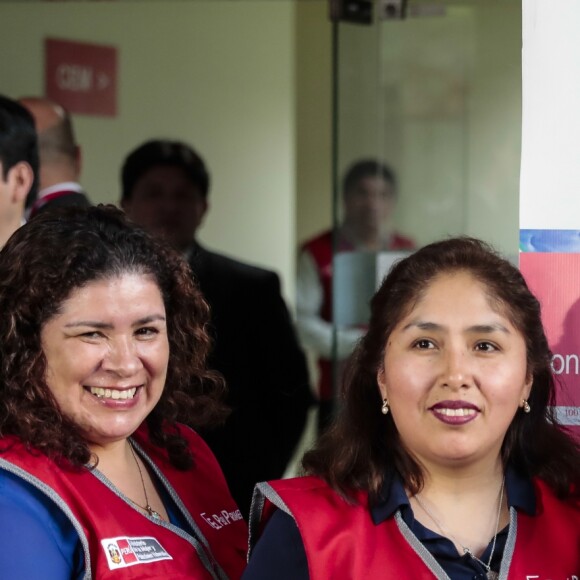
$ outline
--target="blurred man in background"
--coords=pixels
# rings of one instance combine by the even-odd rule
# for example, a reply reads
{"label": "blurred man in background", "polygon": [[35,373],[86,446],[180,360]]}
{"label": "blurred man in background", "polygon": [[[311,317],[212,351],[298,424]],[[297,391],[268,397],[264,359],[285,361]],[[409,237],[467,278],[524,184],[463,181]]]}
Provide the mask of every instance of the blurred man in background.
{"label": "blurred man in background", "polygon": [[415,247],[414,241],[398,232],[394,227],[393,218],[397,197],[397,182],[393,170],[385,164],[373,159],[363,159],[352,164],[344,175],[342,185],[342,201],[343,219],[333,238],[333,231],[329,229],[304,243],[300,251],[297,275],[297,323],[299,335],[303,346],[315,354],[318,362],[319,430],[323,430],[331,420],[334,401],[334,390],[333,379],[339,380],[341,364],[351,353],[356,343],[363,335],[366,329],[362,326],[333,329],[333,255],[343,252],[376,252],[411,249]]}
{"label": "blurred man in background", "polygon": [[25,209],[31,207],[36,198],[37,192],[38,154],[37,147],[37,137],[33,119],[29,112],[17,102],[0,94],[0,249],[13,232],[23,224],[24,220]]}
{"label": "blurred man in background", "polygon": [[76,206],[87,207],[91,204],[79,182],[81,170],[81,151],[75,139],[71,118],[68,112],[59,104],[45,98],[33,97],[24,97],[18,100],[33,115],[37,131],[40,160],[39,189],[38,198],[30,211],[30,217],[48,209],[67,206]]}
{"label": "blurred man in background", "polygon": [[204,162],[192,148],[181,142],[154,139],[139,146],[126,157],[122,170],[122,207],[135,222],[168,240],[190,263],[194,276],[210,306],[215,345],[209,366],[224,374],[228,388],[228,402],[233,411],[223,428],[204,435],[221,465],[233,495],[243,514],[247,517],[255,483],[282,476],[304,429],[308,407],[312,402],[306,360],[297,340],[290,315],[281,294],[279,277],[273,272],[246,264],[208,250],[199,244],[196,235],[208,210],[210,177]]}

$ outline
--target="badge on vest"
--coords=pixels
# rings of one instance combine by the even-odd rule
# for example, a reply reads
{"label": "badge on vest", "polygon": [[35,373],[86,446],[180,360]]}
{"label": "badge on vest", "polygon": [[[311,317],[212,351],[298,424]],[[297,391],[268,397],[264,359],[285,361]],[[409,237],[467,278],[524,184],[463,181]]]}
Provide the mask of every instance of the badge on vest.
{"label": "badge on vest", "polygon": [[117,537],[100,540],[105,553],[110,570],[132,566],[138,564],[147,564],[162,560],[173,559],[155,538],[151,537]]}

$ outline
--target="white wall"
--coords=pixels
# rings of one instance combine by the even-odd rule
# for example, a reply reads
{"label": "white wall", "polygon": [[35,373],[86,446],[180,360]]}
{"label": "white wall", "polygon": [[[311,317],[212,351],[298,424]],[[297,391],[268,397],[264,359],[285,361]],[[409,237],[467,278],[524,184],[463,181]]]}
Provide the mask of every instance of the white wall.
{"label": "white wall", "polygon": [[578,212],[580,176],[580,117],[577,113],[580,94],[580,78],[577,72],[580,65],[580,43],[578,39],[578,23],[580,19],[580,4],[575,0],[526,0],[524,11],[524,120],[521,191],[523,202],[521,212],[522,228],[543,229],[565,229],[578,230],[580,226],[580,217]]}
{"label": "white wall", "polygon": [[328,0],[310,0],[295,3],[296,16],[295,39],[296,83],[296,156],[297,231],[297,240],[301,242],[322,230],[331,226],[332,220],[332,167],[331,163],[332,113],[332,60],[331,56],[332,42],[332,26],[328,16]]}
{"label": "white wall", "polygon": [[202,242],[222,252],[271,268],[281,273],[287,297],[292,298],[294,283],[295,211],[294,7],[292,0],[264,2],[260,0],[180,1],[161,0],[146,2],[86,2],[82,3],[10,2],[0,3],[0,92],[12,97],[43,93],[43,38],[49,37],[113,45],[119,50],[119,114],[115,119],[74,115],[75,128],[84,153],[83,183],[95,202],[117,202],[119,197],[119,169],[126,153],[147,138],[162,137],[181,139],[196,147],[208,163],[213,178],[210,213],[200,235]]}

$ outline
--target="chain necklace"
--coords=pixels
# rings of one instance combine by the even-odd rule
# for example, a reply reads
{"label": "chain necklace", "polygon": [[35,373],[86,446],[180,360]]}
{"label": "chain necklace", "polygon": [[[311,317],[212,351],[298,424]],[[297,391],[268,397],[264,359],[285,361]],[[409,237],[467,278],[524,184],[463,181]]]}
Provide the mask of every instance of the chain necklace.
{"label": "chain necklace", "polygon": [[151,507],[149,501],[143,476],[141,469],[134,450],[132,445],[129,441],[129,446],[137,467],[141,481],[145,498],[146,505],[142,506],[129,498],[131,502],[142,510],[146,512],[151,517],[155,519],[163,519],[161,515]]}
{"label": "chain necklace", "polygon": [[417,494],[414,498],[418,504],[436,525],[442,534],[452,539],[455,543],[460,545],[464,554],[468,555],[473,559],[480,563],[485,569],[488,580],[498,580],[499,574],[491,570],[491,564],[495,550],[501,515],[505,483],[505,476],[502,480],[499,496],[499,502],[496,519],[495,532],[493,538],[491,551],[489,559],[487,563],[478,558],[469,547],[463,545],[457,538],[447,531],[444,528],[440,522],[427,507]]}

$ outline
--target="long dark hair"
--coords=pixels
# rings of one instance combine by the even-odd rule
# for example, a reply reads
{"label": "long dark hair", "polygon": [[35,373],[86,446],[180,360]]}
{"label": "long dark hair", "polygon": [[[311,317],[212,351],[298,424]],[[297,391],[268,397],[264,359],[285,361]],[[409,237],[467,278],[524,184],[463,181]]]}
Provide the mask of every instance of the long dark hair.
{"label": "long dark hair", "polygon": [[209,308],[192,280],[192,275],[186,262],[166,244],[131,224],[120,210],[112,206],[101,206],[86,209],[72,208],[51,211],[37,216],[14,233],[0,253],[0,404],[0,435],[15,435],[26,444],[52,457],[59,457],[79,467],[95,460],[75,423],[61,412],[45,381],[46,363],[40,340],[42,326],[54,316],[72,291],[94,281],[131,273],[151,275],[159,288],[165,305],[170,350],[166,384],[160,400],[147,419],[152,441],[167,450],[171,460],[177,467],[186,468],[192,464],[191,454],[174,424],[179,420],[196,427],[209,425],[224,419],[227,411],[221,402],[225,386],[220,376],[207,370],[204,365],[211,345],[206,329],[209,322]]}
{"label": "long dark hair", "polygon": [[552,409],[555,399],[554,379],[551,368],[551,356],[541,319],[540,304],[528,288],[519,270],[482,241],[467,237],[459,237],[430,244],[395,264],[371,301],[371,314],[368,332],[360,342],[348,363],[339,400],[340,408],[336,421],[321,438],[316,447],[305,455],[303,465],[306,472],[320,476],[347,498],[353,489],[369,491],[371,498],[377,498],[388,467],[397,469],[411,493],[417,493],[423,487],[423,473],[420,466],[403,447],[391,415],[380,414],[381,400],[376,376],[383,359],[385,345],[396,324],[409,312],[436,276],[457,271],[467,271],[485,286],[490,297],[506,314],[525,340],[527,356],[527,371],[534,378],[529,399],[530,413],[517,412],[504,438],[501,458],[524,474],[544,479],[561,498],[577,492],[580,479],[580,446],[555,419]]}

